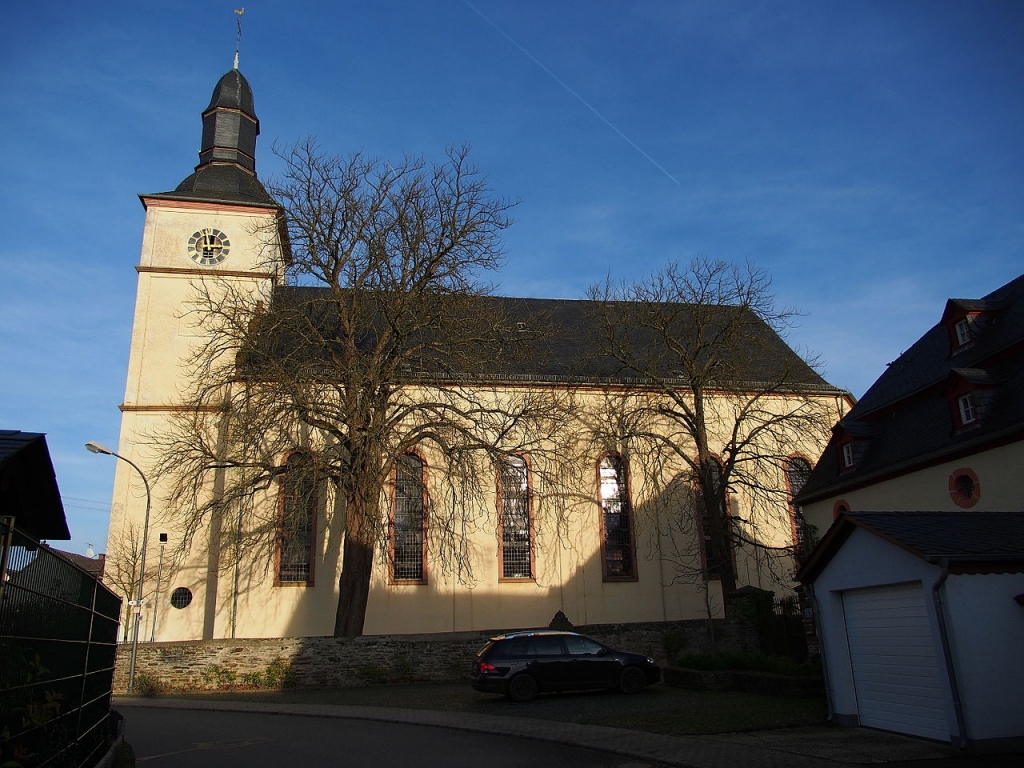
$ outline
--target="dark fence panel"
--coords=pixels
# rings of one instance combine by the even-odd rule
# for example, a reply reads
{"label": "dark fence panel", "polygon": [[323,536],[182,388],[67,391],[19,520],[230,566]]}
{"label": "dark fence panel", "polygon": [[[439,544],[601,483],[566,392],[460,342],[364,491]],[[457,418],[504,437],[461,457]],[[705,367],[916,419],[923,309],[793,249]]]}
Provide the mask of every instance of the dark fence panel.
{"label": "dark fence panel", "polygon": [[15,529],[12,518],[0,518],[0,766],[8,762],[27,768],[91,766],[108,747],[110,703],[121,600],[93,576]]}
{"label": "dark fence panel", "polygon": [[803,617],[797,598],[788,597],[774,600],[771,605],[771,609],[763,612],[757,617],[759,639],[762,653],[789,657],[794,661],[801,662],[808,658],[808,646]]}

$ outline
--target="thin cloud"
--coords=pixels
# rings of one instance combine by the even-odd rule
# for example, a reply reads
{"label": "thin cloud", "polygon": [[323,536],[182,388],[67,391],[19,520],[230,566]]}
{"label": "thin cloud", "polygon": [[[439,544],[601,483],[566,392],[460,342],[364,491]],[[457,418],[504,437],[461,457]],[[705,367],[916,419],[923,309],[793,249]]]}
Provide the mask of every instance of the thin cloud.
{"label": "thin cloud", "polygon": [[582,104],[607,126],[677,186],[681,186],[679,181],[660,164],[603,115],[593,106],[502,28],[467,0],[463,0],[464,4],[468,7],[496,31],[506,39],[564,89]]}

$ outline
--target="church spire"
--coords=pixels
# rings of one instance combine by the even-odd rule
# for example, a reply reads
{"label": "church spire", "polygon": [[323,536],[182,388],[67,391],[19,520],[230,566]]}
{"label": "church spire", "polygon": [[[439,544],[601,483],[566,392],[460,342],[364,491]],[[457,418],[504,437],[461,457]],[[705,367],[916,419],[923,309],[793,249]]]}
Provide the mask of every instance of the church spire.
{"label": "church spire", "polygon": [[261,129],[255,112],[252,88],[238,68],[242,28],[241,23],[245,8],[235,9],[237,29],[233,68],[221,77],[215,87],[209,104],[202,114],[203,127],[199,161],[192,174],[182,181],[174,191],[147,197],[201,201],[213,201],[232,204],[261,205],[277,206],[256,176],[256,141]]}
{"label": "church spire", "polygon": [[202,143],[199,155],[200,163],[196,170],[206,164],[228,162],[236,164],[254,173],[256,140],[259,133],[259,121],[255,114],[252,90],[248,82],[238,69],[232,69],[221,77],[215,88],[209,105],[203,113],[203,128]]}
{"label": "church spire", "polygon": [[232,204],[263,205],[277,206],[257,178],[255,159],[257,138],[260,132],[259,120],[256,116],[252,88],[238,69],[233,68],[222,76],[215,86],[209,104],[202,113],[203,128],[199,162],[192,174],[182,181],[174,191],[148,197],[202,201],[214,201]]}

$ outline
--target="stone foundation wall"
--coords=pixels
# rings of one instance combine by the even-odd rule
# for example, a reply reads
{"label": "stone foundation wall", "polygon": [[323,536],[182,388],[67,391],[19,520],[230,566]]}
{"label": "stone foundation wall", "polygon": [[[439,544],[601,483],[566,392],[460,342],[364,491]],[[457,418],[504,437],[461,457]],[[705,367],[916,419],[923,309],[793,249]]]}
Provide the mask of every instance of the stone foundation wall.
{"label": "stone foundation wall", "polygon": [[[214,689],[228,685],[251,685],[275,663],[288,669],[288,684],[300,687],[327,686],[343,687],[393,681],[455,681],[467,679],[474,656],[487,638],[501,631],[402,636],[366,636],[352,639],[329,637],[215,640],[139,644],[136,666],[136,688],[142,690],[141,682],[154,682],[160,690]],[[611,647],[652,656],[664,665],[670,652],[751,651],[757,648],[757,636],[750,625],[732,620],[714,620],[714,642],[706,620],[677,622],[597,625],[573,628]],[[114,682],[114,693],[125,693],[132,645],[124,644],[119,647]]]}

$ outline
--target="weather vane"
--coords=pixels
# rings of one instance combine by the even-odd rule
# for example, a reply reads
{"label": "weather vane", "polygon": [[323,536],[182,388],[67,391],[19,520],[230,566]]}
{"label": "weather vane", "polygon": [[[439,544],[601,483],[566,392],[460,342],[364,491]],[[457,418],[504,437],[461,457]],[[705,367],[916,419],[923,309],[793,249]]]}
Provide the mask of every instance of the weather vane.
{"label": "weather vane", "polygon": [[236,48],[234,56],[234,69],[238,70],[239,62],[239,58],[240,44],[242,32],[242,17],[245,11],[244,7],[240,9],[235,9],[237,27],[236,44]]}

